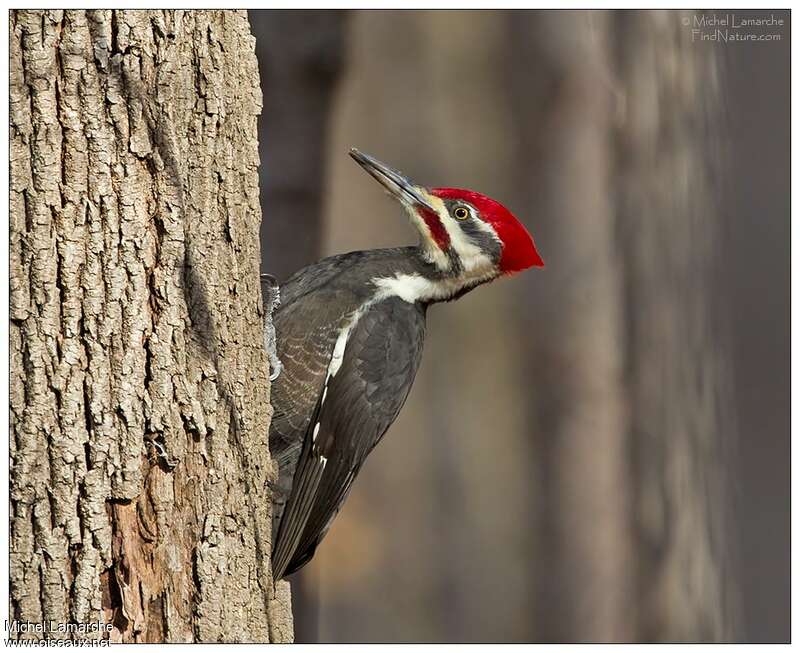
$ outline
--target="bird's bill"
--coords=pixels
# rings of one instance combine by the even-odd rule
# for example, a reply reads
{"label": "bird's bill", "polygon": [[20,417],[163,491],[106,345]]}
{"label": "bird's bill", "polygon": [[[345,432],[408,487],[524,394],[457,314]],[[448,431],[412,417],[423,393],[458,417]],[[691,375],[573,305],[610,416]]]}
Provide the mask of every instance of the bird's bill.
{"label": "bird's bill", "polygon": [[351,148],[350,156],[397,199],[406,206],[413,207],[422,207],[437,213],[436,209],[431,204],[427,190],[414,184],[400,173],[374,158],[361,152],[355,148]]}

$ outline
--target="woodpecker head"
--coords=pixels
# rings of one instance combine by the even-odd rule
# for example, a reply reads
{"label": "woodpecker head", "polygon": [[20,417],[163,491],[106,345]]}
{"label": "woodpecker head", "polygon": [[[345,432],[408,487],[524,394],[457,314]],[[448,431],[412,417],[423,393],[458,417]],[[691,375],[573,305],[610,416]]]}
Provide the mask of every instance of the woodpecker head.
{"label": "woodpecker head", "polygon": [[353,148],[350,153],[351,157],[400,201],[420,235],[420,247],[426,259],[437,267],[444,277],[461,278],[466,282],[473,280],[479,283],[503,275],[509,275],[531,267],[543,267],[544,263],[537,250],[532,237],[514,215],[498,202],[474,191],[450,188],[429,189],[415,184],[385,164]]}

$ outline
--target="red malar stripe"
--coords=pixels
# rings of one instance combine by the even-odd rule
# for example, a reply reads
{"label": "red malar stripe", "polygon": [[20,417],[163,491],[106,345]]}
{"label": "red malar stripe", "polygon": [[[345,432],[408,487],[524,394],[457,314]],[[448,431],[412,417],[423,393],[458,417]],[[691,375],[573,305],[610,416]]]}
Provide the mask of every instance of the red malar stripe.
{"label": "red malar stripe", "polygon": [[450,239],[449,235],[437,214],[429,209],[422,207],[418,207],[418,212],[429,228],[434,239],[441,250],[444,251],[450,246]]}

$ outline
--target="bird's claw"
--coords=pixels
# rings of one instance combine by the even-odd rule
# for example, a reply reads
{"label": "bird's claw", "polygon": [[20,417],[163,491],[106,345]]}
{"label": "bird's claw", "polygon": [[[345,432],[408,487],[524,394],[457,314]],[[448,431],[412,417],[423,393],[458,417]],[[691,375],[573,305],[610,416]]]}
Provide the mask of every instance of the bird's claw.
{"label": "bird's claw", "polygon": [[280,288],[276,278],[272,274],[261,273],[262,296],[264,307],[264,343],[270,366],[270,381],[276,380],[279,376],[283,367],[278,355],[277,350],[276,332],[272,320],[272,315],[274,311],[280,304]]}
{"label": "bird's claw", "polygon": [[277,355],[273,358],[270,354],[270,369],[271,367],[270,381],[274,381],[278,378],[282,370],[282,364],[280,360]]}

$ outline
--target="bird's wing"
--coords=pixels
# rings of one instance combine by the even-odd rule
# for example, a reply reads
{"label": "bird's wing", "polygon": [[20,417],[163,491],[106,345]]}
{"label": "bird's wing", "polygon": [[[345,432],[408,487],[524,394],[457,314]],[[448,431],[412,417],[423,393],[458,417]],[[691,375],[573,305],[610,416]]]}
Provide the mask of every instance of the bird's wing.
{"label": "bird's wing", "polygon": [[366,456],[377,443],[398,414],[409,392],[420,361],[425,324],[424,308],[394,298],[382,301],[366,310],[351,329],[340,361],[336,361],[324,383],[314,418],[308,426],[290,496],[278,528],[274,545],[273,562],[276,578],[296,570],[310,559],[344,500]]}
{"label": "bird's wing", "polygon": [[334,286],[336,277],[350,270],[370,254],[364,251],[356,251],[343,254],[338,254],[324,259],[300,269],[291,276],[281,288],[282,306],[286,307],[301,299],[308,294],[316,292],[321,288]]}
{"label": "bird's wing", "polygon": [[274,579],[282,578],[302,535],[327,462],[327,458],[321,454],[316,442],[317,431],[316,426],[322,404],[322,396],[320,394],[310,423],[315,425],[303,440],[301,454],[294,475],[290,498],[283,509],[278,526],[278,531],[273,543],[272,560]]}
{"label": "bird's wing", "polygon": [[272,404],[275,408],[270,428],[270,454],[282,466],[298,453],[303,441],[301,436],[305,431],[324,382],[335,342],[346,318],[338,308],[335,293],[321,291],[316,294],[314,302],[296,302],[279,308],[274,317],[274,321],[277,334],[277,350],[284,369],[272,387]]}
{"label": "bird's wing", "polygon": [[281,520],[296,477],[301,455],[322,391],[336,340],[349,315],[346,298],[330,290],[318,290],[314,295],[314,301],[301,301],[291,300],[282,304],[275,313],[274,322],[277,333],[277,351],[282,364],[282,372],[271,387],[271,402],[274,408],[269,434],[269,448],[273,461],[277,462],[279,474],[277,482],[273,487],[273,537]]}
{"label": "bird's wing", "polygon": [[282,373],[272,385],[272,404],[275,408],[270,427],[270,453],[281,469],[291,469],[298,459],[308,421],[327,374],[327,369],[335,342],[341,329],[363,300],[351,294],[335,283],[335,278],[352,263],[355,257],[363,256],[363,251],[328,258],[297,271],[280,289],[281,301],[272,318],[277,336],[277,353],[282,365]]}

